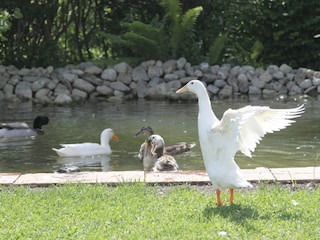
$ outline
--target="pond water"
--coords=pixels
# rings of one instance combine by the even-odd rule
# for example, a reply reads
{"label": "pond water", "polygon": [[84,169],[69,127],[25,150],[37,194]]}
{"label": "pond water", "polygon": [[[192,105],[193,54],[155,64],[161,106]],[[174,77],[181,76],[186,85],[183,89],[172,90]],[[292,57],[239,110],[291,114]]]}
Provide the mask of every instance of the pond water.
{"label": "pond water", "polygon": [[[140,145],[145,139],[132,137],[143,126],[151,126],[155,132],[163,136],[167,144],[181,141],[194,142],[198,145],[189,152],[174,156],[182,170],[200,170],[204,168],[199,145],[197,131],[197,115],[198,107],[197,102],[175,102],[138,100],[126,102],[91,102],[70,106],[40,106],[34,105],[30,102],[18,103],[0,103],[0,122],[24,121],[32,125],[33,118],[38,115],[47,115],[50,119],[50,124],[44,127],[45,134],[34,138],[10,139],[0,139],[0,172],[20,172],[25,173],[52,172],[66,165],[80,166],[81,171],[98,171],[143,170],[142,165],[137,156]],[[282,131],[266,135],[256,149],[251,159],[238,152],[235,159],[241,168],[272,167],[299,167],[320,165],[318,157],[320,130],[319,126],[320,112],[320,106],[318,100],[309,100],[281,101],[240,98],[235,100],[215,100],[211,102],[216,114],[219,119],[225,110],[231,107],[238,108],[249,104],[254,105],[266,105],[276,108],[291,108],[306,103],[306,112],[293,125]],[[61,158],[53,151],[51,147],[59,147],[59,143],[100,142],[100,134],[102,130],[111,127],[119,138],[119,142],[111,141],[112,155],[108,157],[104,156],[71,158]]]}

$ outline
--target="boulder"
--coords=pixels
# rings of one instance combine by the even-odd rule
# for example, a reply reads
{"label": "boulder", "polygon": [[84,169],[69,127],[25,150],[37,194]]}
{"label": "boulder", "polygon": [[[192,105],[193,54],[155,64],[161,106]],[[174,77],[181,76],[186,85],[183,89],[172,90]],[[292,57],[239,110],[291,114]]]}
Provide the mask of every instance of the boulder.
{"label": "boulder", "polygon": [[110,68],[105,69],[102,73],[101,76],[101,77],[103,80],[114,81],[116,81],[117,77],[117,73],[114,69]]}
{"label": "boulder", "polygon": [[18,98],[27,99],[32,99],[33,95],[32,88],[32,84],[29,82],[19,82],[16,86],[15,90],[15,94]]}
{"label": "boulder", "polygon": [[132,76],[132,80],[137,82],[138,81],[140,80],[147,81],[149,80],[149,78],[146,71],[144,67],[140,66],[137,66],[137,67],[133,69]]}
{"label": "boulder", "polygon": [[95,87],[91,84],[82,79],[78,78],[79,79],[74,80],[73,85],[73,87],[79,90],[81,90],[87,93],[93,93],[91,92],[95,91]]}

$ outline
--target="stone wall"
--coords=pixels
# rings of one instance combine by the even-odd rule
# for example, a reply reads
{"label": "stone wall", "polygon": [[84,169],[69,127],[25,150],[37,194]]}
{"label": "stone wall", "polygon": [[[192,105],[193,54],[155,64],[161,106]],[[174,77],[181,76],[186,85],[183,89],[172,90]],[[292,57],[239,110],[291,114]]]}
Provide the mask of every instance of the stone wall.
{"label": "stone wall", "polygon": [[204,62],[197,65],[191,65],[184,57],[177,60],[169,60],[165,62],[152,60],[143,62],[138,66],[132,67],[125,63],[120,63],[104,69],[91,62],[82,63],[78,65],[68,65],[62,68],[54,68],[50,66],[46,68],[40,67],[30,69],[26,68],[18,69],[13,66],[0,66],[0,100],[14,101],[18,99],[23,100],[31,100],[43,104],[53,103],[58,104],[66,104],[76,101],[85,101],[92,98],[121,98],[128,99],[132,98],[165,99],[175,100],[196,97],[191,94],[179,95],[175,93],[176,90],[192,79],[198,79],[204,82],[210,95],[226,98],[235,95],[252,95],[271,96],[279,94],[286,95],[300,95],[304,94],[315,95],[320,94],[320,72],[305,68],[293,69],[285,64],[279,66],[271,65],[265,69],[248,66],[233,66],[229,64],[217,65],[210,65]]}

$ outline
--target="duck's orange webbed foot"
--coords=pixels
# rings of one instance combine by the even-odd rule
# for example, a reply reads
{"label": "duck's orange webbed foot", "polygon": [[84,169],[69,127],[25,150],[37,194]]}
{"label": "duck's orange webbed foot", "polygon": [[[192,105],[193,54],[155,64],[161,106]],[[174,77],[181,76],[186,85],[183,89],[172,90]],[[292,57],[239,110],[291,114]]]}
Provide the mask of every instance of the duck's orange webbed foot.
{"label": "duck's orange webbed foot", "polygon": [[217,205],[219,206],[223,206],[223,204],[221,200],[220,193],[221,195],[221,190],[219,189],[216,190],[217,201]]}
{"label": "duck's orange webbed foot", "polygon": [[229,189],[230,193],[230,199],[229,200],[231,206],[233,204],[234,196],[234,189],[232,188]]}

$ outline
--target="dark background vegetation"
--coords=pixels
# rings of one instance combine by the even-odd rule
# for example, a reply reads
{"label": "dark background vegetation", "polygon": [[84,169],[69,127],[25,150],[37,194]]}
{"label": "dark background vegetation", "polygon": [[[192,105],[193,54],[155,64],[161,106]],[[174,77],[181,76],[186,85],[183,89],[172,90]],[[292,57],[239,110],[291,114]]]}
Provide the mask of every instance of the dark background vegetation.
{"label": "dark background vegetation", "polygon": [[92,61],[105,65],[121,61],[125,61],[131,64],[136,64],[144,60],[155,59],[166,60],[170,58],[185,57],[189,62],[197,64],[205,60],[211,64],[221,64],[227,62],[252,65],[256,67],[286,63],[295,68],[306,67],[320,70],[320,0],[303,1],[295,0],[204,0],[198,1],[174,0],[34,0],[21,0],[17,1],[0,1],[0,63],[4,65],[13,65],[17,67],[60,66],[70,63],[78,63],[84,61]]}

